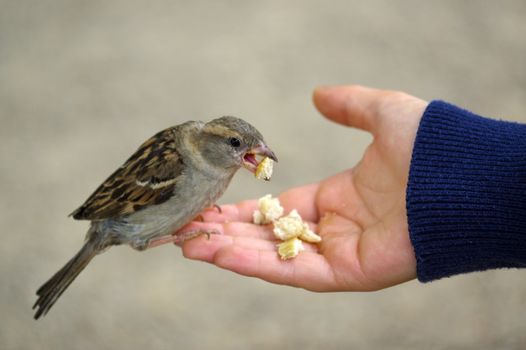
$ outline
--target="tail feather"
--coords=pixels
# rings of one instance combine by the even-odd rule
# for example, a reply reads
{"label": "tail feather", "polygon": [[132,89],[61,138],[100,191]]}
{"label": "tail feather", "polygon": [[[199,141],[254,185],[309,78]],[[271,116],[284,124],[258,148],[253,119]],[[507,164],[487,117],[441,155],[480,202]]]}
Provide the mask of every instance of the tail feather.
{"label": "tail feather", "polygon": [[93,243],[89,241],[87,241],[78,253],[45,283],[37,291],[38,298],[33,307],[33,309],[37,308],[34,318],[37,319],[40,317],[45,315],[61,295],[93,258],[98,252]]}

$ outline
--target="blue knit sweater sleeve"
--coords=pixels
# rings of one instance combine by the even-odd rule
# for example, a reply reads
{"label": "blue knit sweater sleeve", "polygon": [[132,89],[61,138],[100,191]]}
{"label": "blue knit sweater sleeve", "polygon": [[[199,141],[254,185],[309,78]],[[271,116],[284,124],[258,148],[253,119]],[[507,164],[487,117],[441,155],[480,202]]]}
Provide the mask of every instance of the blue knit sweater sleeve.
{"label": "blue knit sweater sleeve", "polygon": [[427,108],[420,123],[413,150],[407,190],[407,211],[410,236],[416,254],[418,279],[423,282],[467,272],[506,267],[526,267],[526,125],[484,118],[441,101],[433,101]]}

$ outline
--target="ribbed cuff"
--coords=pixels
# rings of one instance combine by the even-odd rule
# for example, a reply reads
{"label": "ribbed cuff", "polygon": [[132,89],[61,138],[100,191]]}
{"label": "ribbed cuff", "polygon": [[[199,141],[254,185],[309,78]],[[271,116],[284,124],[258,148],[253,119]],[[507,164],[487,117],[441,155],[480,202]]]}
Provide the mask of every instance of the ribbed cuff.
{"label": "ribbed cuff", "polygon": [[418,279],[423,282],[467,272],[506,267],[526,267],[526,125],[483,118],[442,101],[433,101],[427,108],[420,123],[413,151],[407,191],[407,209],[410,237],[416,254]]}

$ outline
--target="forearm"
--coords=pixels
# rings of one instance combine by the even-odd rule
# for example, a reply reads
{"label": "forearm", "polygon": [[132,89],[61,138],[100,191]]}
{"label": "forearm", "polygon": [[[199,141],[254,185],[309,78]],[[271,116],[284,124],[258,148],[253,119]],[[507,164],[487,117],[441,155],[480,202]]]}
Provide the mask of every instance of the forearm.
{"label": "forearm", "polygon": [[410,236],[416,254],[418,278],[423,282],[461,273],[503,267],[526,267],[526,125],[483,118],[443,102],[434,101],[427,108],[420,124],[413,151],[407,191],[407,208]]}

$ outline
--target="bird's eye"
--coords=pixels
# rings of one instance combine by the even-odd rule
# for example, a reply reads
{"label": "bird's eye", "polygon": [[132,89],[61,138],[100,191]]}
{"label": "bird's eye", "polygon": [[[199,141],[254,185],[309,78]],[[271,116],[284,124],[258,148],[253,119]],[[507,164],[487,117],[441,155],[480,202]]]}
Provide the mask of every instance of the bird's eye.
{"label": "bird's eye", "polygon": [[240,147],[241,143],[241,141],[237,138],[233,137],[229,139],[230,145],[235,148]]}

